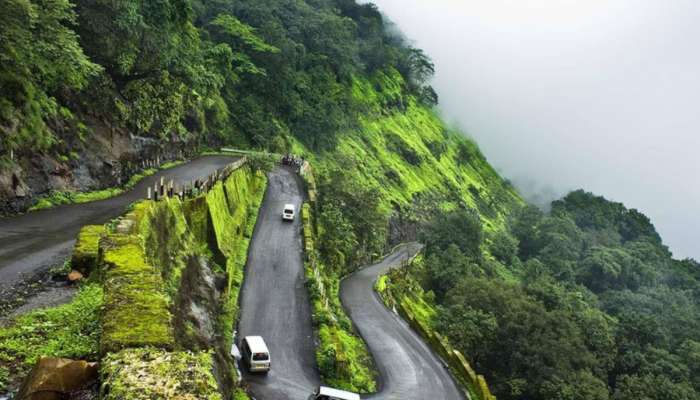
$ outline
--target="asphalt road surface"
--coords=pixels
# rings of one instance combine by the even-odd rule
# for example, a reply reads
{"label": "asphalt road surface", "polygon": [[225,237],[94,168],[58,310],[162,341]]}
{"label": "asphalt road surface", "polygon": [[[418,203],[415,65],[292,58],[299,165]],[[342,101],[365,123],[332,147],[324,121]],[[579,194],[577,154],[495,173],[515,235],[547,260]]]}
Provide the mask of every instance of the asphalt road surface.
{"label": "asphalt road surface", "polygon": [[[309,298],[304,282],[301,227],[298,211],[304,199],[302,184],[296,174],[287,168],[280,167],[268,174],[268,185],[250,246],[244,284],[242,289],[238,341],[245,336],[263,336],[271,355],[271,371],[267,374],[249,374],[240,366],[255,398],[267,400],[306,400],[320,381],[317,370]],[[298,214],[293,222],[283,222],[281,216],[284,205],[289,203],[294,204]]]}
{"label": "asphalt road surface", "polygon": [[5,294],[5,290],[25,277],[52,266],[60,264],[70,253],[77,234],[82,226],[90,224],[102,224],[122,214],[127,206],[133,202],[145,197],[146,189],[164,176],[166,181],[172,179],[177,183],[186,183],[195,179],[204,178],[234,161],[237,157],[223,156],[205,156],[145,178],[131,190],[113,198],[84,204],[66,205],[13,217],[0,218],[0,297]]}
{"label": "asphalt road surface", "polygon": [[366,397],[371,399],[402,400],[424,400],[431,399],[452,400],[465,399],[453,380],[449,372],[418,335],[398,316],[386,308],[374,290],[374,284],[379,276],[404,261],[415,255],[420,248],[419,244],[409,244],[401,247],[379,263],[361,270],[342,281],[340,292],[342,302],[353,322],[366,342],[373,356],[380,375],[381,390],[376,394]]}

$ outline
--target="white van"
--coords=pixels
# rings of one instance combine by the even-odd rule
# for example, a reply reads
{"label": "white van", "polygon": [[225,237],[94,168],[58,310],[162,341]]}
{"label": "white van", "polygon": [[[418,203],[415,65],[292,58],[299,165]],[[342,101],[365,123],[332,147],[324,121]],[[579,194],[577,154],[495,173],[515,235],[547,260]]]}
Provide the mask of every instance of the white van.
{"label": "white van", "polygon": [[250,372],[268,372],[270,369],[271,363],[269,351],[262,337],[258,336],[246,336],[243,340],[241,346],[241,351],[243,359],[247,365]]}
{"label": "white van", "polygon": [[288,221],[292,221],[294,220],[295,212],[295,208],[293,204],[285,204],[282,215],[283,220]]}
{"label": "white van", "polygon": [[358,394],[354,393],[331,388],[322,386],[321,385],[317,391],[309,397],[309,400],[360,400],[360,396]]}

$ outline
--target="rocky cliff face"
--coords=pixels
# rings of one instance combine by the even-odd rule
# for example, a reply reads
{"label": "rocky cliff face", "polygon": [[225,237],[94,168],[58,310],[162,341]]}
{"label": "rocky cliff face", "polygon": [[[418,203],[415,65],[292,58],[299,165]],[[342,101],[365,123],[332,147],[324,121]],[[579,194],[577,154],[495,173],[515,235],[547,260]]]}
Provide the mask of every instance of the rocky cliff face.
{"label": "rocky cliff face", "polygon": [[0,216],[24,212],[36,202],[38,197],[54,191],[90,191],[123,185],[133,174],[143,169],[143,162],[149,160],[168,161],[185,155],[186,149],[184,143],[175,143],[165,144],[152,139],[133,136],[124,130],[114,128],[106,121],[94,118],[85,118],[92,133],[84,142],[66,143],[66,148],[72,149],[68,154],[59,156],[39,153],[13,154],[13,165],[0,165]]}

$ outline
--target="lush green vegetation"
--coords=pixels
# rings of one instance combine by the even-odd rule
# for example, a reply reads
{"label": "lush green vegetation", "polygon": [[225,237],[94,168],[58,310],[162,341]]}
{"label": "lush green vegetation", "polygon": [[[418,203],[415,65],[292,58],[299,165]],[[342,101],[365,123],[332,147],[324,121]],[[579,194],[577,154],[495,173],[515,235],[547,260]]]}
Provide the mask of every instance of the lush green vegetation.
{"label": "lush green vegetation", "polygon": [[[266,182],[263,174],[245,165],[231,173],[228,178],[215,184],[208,192],[184,201],[177,198],[137,203],[118,226],[101,240],[105,302],[102,323],[102,352],[106,357],[106,363],[102,368],[102,395],[106,398],[149,398],[167,393],[185,398],[218,398],[233,393],[235,386],[235,372],[229,352],[237,311],[237,302],[248,245]],[[142,387],[137,381],[143,380],[145,372],[154,386],[149,388]],[[194,314],[190,311],[195,306],[202,312]],[[213,283],[217,281],[225,284],[223,289]]]}
{"label": "lush green vegetation", "polygon": [[474,213],[450,213],[438,216],[423,226],[423,240],[426,244],[425,257],[412,271],[399,291],[413,294],[438,311],[433,317],[427,314],[431,325],[449,338],[452,344],[466,355],[477,371],[485,375],[494,393],[501,399],[698,399],[700,391],[697,370],[700,317],[700,265],[692,260],[674,261],[648,218],[636,211],[581,190],[552,203],[552,211],[547,215],[533,207],[525,207],[513,216],[508,229],[498,232],[484,232]]}
{"label": "lush green vegetation", "polygon": [[97,283],[83,286],[71,302],[57,307],[34,311],[18,317],[0,329],[0,392],[4,392],[9,383],[15,384],[25,376],[41,356],[47,356],[99,360],[99,341],[101,330],[99,314],[103,303],[103,290]]}
{"label": "lush green vegetation", "polygon": [[[71,158],[91,137],[96,119],[138,135],[193,146],[230,145],[280,153],[292,151],[312,161],[318,182],[318,198],[314,203],[314,256],[319,275],[310,280],[311,296],[322,341],[318,358],[325,378],[336,385],[359,390],[374,389],[370,360],[337,301],[338,279],[387,251],[387,244],[415,238],[419,227],[427,248],[404,287],[417,318],[446,335],[471,361],[500,399],[697,399],[700,388],[700,266],[693,260],[673,260],[648,219],[639,213],[581,191],[554,203],[549,215],[525,206],[514,190],[489,166],[475,144],[449,129],[430,108],[438,99],[426,82],[434,70],[429,58],[390,32],[375,6],[348,0],[243,0],[235,1],[169,0],[146,2],[133,0],[5,0],[0,18],[0,164],[38,151]],[[259,187],[248,181],[245,185],[218,185],[205,199],[161,206],[145,219],[159,225],[139,238],[165,244],[151,253],[107,251],[105,256],[121,266],[105,276],[123,289],[129,299],[112,298],[120,291],[109,290],[106,313],[137,300],[157,319],[134,338],[148,339],[157,327],[155,345],[175,343],[170,328],[172,300],[192,254],[206,258],[228,281],[217,329],[229,329],[235,321],[236,300]],[[85,195],[54,194],[42,206],[95,199],[117,193],[109,190]],[[144,273],[154,279],[134,283],[126,272]],[[270,168],[266,157],[253,157],[258,168]],[[237,208],[229,199],[248,199],[249,203]]]}
{"label": "lush green vegetation", "polygon": [[314,149],[333,146],[340,131],[355,126],[366,104],[356,98],[355,77],[382,71],[401,74],[406,84],[393,87],[385,107],[401,110],[404,106],[398,93],[409,92],[426,105],[436,102],[435,92],[424,84],[434,68],[422,51],[404,45],[402,40],[386,33],[380,14],[373,5],[358,5],[353,0],[239,1],[190,1],[170,0],[146,5],[134,0],[122,0],[115,2],[78,0],[59,2],[7,0],[0,24],[0,84],[3,89],[0,99],[1,152],[6,159],[12,150],[18,156],[34,151],[68,154],[90,138],[93,128],[85,115],[101,116],[111,125],[165,141],[182,140],[195,144],[246,144],[282,151],[287,137],[295,136]]}
{"label": "lush green vegetation", "polygon": [[[356,334],[338,299],[339,280],[359,267],[378,258],[388,250],[388,242],[415,239],[415,226],[421,221],[443,210],[465,210],[474,206],[483,211],[483,218],[479,220],[488,230],[503,229],[510,211],[520,206],[521,200],[515,192],[488,164],[475,145],[455,132],[449,130],[432,111],[403,89],[407,85],[401,74],[395,70],[375,73],[366,78],[355,77],[352,81],[354,98],[363,105],[363,114],[358,119],[356,127],[342,131],[332,149],[312,150],[302,141],[290,138],[292,151],[310,160],[316,174],[313,191],[319,193],[313,209],[312,237],[313,244],[306,252],[317,250],[307,268],[307,277],[320,343],[316,354],[324,382],[351,390],[369,392],[376,390],[375,374],[369,354]],[[400,104],[401,108],[387,108],[386,104]]]}

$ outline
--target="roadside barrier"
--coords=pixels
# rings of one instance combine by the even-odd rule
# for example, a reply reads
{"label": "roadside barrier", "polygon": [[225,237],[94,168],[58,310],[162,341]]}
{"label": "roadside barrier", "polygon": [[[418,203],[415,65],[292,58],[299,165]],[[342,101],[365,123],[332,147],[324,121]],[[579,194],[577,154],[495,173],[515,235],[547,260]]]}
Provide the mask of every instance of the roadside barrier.
{"label": "roadside barrier", "polygon": [[217,182],[225,180],[229,177],[231,173],[245,165],[249,160],[244,156],[223,168],[215,172],[202,180],[198,179],[182,185],[176,185],[172,179],[166,182],[163,176],[155,183],[153,187],[148,187],[146,193],[146,199],[157,201],[167,197],[178,197],[182,200],[195,197],[201,194],[205,194],[214,187]]}

